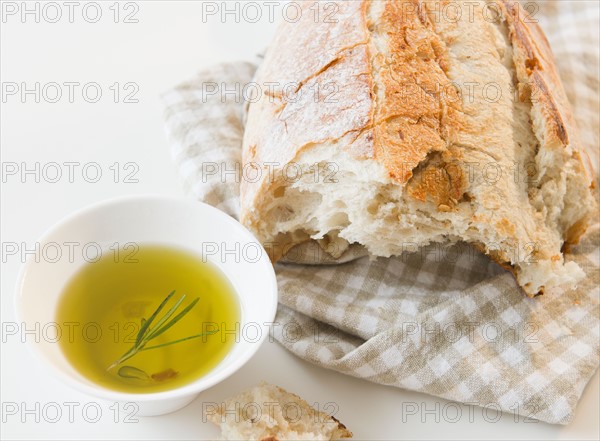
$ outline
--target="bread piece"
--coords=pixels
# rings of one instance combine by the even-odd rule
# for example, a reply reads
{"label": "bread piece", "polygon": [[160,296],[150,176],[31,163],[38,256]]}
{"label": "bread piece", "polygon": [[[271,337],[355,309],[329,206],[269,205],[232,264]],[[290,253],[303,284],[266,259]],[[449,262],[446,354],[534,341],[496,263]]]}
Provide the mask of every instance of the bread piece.
{"label": "bread piece", "polygon": [[242,181],[242,220],[278,259],[295,244],[317,239],[334,258],[342,254],[349,244],[361,244],[374,256],[398,255],[433,242],[465,241],[474,245],[514,274],[518,283],[530,297],[558,286],[572,286],[585,275],[575,262],[565,262],[562,250],[579,240],[597,209],[589,159],[578,139],[574,121],[547,41],[541,30],[516,1],[466,2],[400,0],[337,2],[336,22],[315,18],[313,2],[306,2],[300,22],[283,22],[256,77],[257,84],[271,84],[271,90],[249,106],[242,161],[264,170],[260,178]]}
{"label": "bread piece", "polygon": [[352,433],[341,423],[333,417],[314,409],[305,401],[299,397],[280,388],[263,382],[259,385],[234,397],[229,399],[219,406],[217,410],[207,414],[208,419],[221,427],[223,440],[258,440],[262,441],[295,440],[331,440],[352,437]]}

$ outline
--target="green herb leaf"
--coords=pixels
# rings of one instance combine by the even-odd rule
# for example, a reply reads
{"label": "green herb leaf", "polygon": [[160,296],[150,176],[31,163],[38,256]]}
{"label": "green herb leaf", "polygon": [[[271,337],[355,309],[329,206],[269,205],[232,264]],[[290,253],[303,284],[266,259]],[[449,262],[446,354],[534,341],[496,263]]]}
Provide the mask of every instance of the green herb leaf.
{"label": "green herb leaf", "polygon": [[143,322],[137,336],[135,346],[139,346],[140,343],[144,334],[152,322],[158,314],[163,308],[170,299],[175,293],[174,289],[161,303],[159,306],[150,317],[147,321],[143,321]]}
{"label": "green herb leaf", "polygon": [[215,334],[219,330],[214,330],[212,331],[211,331],[195,335],[184,338],[169,342],[140,349],[140,351],[154,349],[167,346],[185,341],[197,338],[204,336],[211,335]]}
{"label": "green herb leaf", "polygon": [[[185,316],[198,302],[199,298],[195,299],[180,312],[173,317],[173,316],[182,304],[186,296],[184,295],[159,319],[153,327],[149,327],[174,294],[173,290],[161,303],[148,320],[142,317],[140,328],[133,346],[124,354],[106,369],[109,370],[124,362],[135,355],[140,351],[154,349],[213,334],[219,331],[214,330],[169,342],[149,347],[145,347],[148,342],[165,332]],[[123,366],[117,373],[125,378],[139,378],[139,372],[135,372],[130,369],[137,369],[130,366]],[[121,369],[125,369],[122,375],[121,374]]]}
{"label": "green herb leaf", "polygon": [[150,376],[142,370],[135,367],[126,365],[121,367],[118,371],[118,375],[123,378],[133,379],[146,380],[150,380]]}
{"label": "green herb leaf", "polygon": [[170,308],[164,316],[159,319],[157,323],[152,327],[148,329],[145,338],[146,342],[147,341],[151,340],[156,331],[160,330],[161,326],[172,316],[182,303],[186,297],[185,293],[176,303],[173,307]]}
{"label": "green herb leaf", "polygon": [[150,332],[151,335],[148,338],[148,340],[152,339],[158,336],[163,333],[175,324],[193,308],[199,300],[199,298],[195,298],[189,305],[185,307],[183,311],[182,311],[170,321],[160,329],[155,332]]}

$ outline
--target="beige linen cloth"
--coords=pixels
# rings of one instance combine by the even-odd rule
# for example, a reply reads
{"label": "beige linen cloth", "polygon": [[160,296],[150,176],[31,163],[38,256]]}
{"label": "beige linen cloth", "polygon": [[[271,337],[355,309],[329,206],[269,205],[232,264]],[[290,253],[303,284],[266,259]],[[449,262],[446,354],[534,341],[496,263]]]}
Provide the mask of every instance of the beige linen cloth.
{"label": "beige linen cloth", "polygon": [[[600,230],[596,224],[569,258],[578,262],[589,276],[575,291],[529,299],[518,288],[511,275],[467,246],[439,246],[401,257],[375,260],[358,256],[349,262],[325,265],[280,263],[276,265],[280,296],[275,337],[295,355],[323,367],[379,383],[422,392],[455,401],[477,405],[558,424],[570,423],[582,392],[599,365]],[[232,90],[251,81],[256,67],[251,63],[242,62],[219,65],[202,72],[164,95],[166,124],[174,158],[189,191],[199,199],[213,205],[237,218],[239,214],[239,181],[232,171],[241,158],[244,99],[238,94],[213,94],[213,82]],[[551,43],[585,143],[597,167],[599,144],[599,43],[598,39],[599,9],[598,2],[541,2],[536,14]],[[310,252],[304,256],[314,264]]]}

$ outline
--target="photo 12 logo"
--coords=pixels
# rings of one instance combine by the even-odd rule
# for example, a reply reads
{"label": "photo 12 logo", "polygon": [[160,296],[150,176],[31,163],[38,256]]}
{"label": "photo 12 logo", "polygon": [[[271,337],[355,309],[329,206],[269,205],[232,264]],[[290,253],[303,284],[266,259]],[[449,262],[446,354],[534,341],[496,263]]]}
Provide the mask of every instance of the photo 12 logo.
{"label": "photo 12 logo", "polygon": [[94,401],[86,402],[48,402],[2,401],[2,424],[13,422],[19,422],[23,424],[42,423],[52,423],[67,422],[71,424],[76,423],[88,423],[93,424],[109,420],[115,423],[139,423],[137,416],[140,406],[134,402],[117,403],[99,403]]}
{"label": "photo 12 logo", "polygon": [[123,83],[117,82],[103,85],[93,81],[83,83],[75,81],[51,82],[34,82],[32,83],[8,81],[2,83],[1,91],[2,103],[8,103],[19,102],[23,104],[42,103],[54,104],[59,103],[71,103],[82,102],[92,104],[109,101],[114,103],[135,104],[140,102],[137,96],[140,89],[138,84],[134,82],[127,82]]}
{"label": "photo 12 logo", "polygon": [[76,22],[93,24],[103,21],[109,21],[115,23],[134,24],[139,22],[138,15],[140,8],[138,2],[110,2],[106,1],[96,2],[81,2],[77,1],[49,2],[30,2],[2,1],[1,6],[1,17],[2,23],[78,23]]}
{"label": "photo 12 logo", "polygon": [[77,161],[55,162],[33,162],[33,163],[6,161],[1,164],[1,180],[2,184],[13,183],[19,183],[23,184],[32,183],[47,183],[51,184],[62,183],[85,183],[92,184],[105,180],[112,180],[115,184],[120,183],[130,184],[139,182],[137,175],[140,169],[139,164],[135,162],[115,163],[104,165],[97,162],[90,162],[82,163]]}
{"label": "photo 12 logo", "polygon": [[252,23],[265,22],[272,23],[282,21],[294,23],[298,22],[304,17],[308,17],[315,22],[328,23],[338,23],[337,16],[340,11],[340,2],[319,0],[311,2],[279,1],[203,1],[201,18],[202,24],[211,21],[216,21],[222,23]]}
{"label": "photo 12 logo", "polygon": [[418,422],[422,424],[430,423],[434,423],[438,424],[442,422],[454,424],[465,421],[471,424],[476,422],[476,420],[482,420],[488,423],[496,423],[503,419],[507,420],[512,415],[514,423],[536,423],[540,421],[533,417],[541,410],[537,404],[526,404],[518,402],[506,403],[502,406],[498,403],[493,402],[485,403],[479,403],[469,402],[463,403],[451,402],[443,403],[437,402],[433,403],[405,401],[401,405],[400,411],[402,423],[414,422]]}
{"label": "photo 12 logo", "polygon": [[136,256],[139,250],[139,245],[134,242],[121,243],[117,242],[103,245],[97,242],[83,242],[72,241],[60,242],[32,243],[9,241],[3,241],[1,245],[2,253],[2,263],[7,263],[11,258],[16,259],[22,263],[26,263],[28,259],[35,262],[55,263],[64,262],[73,263],[79,261],[84,261],[88,263],[93,263],[97,262],[104,256],[112,256],[114,263],[130,263],[134,264],[139,262]]}
{"label": "photo 12 logo", "polygon": [[329,417],[334,417],[339,411],[339,405],[335,402],[330,401],[323,404],[316,402],[312,406],[316,411],[309,411],[302,407],[300,403],[293,401],[283,403],[272,401],[256,402],[258,401],[242,402],[235,402],[230,403],[203,402],[202,406],[203,410],[203,422],[207,422],[211,419],[218,419],[222,423],[233,421],[238,424],[247,422],[251,424],[261,420],[269,424],[276,424],[278,417],[282,416],[287,422],[292,423],[309,420],[315,423],[329,423]]}

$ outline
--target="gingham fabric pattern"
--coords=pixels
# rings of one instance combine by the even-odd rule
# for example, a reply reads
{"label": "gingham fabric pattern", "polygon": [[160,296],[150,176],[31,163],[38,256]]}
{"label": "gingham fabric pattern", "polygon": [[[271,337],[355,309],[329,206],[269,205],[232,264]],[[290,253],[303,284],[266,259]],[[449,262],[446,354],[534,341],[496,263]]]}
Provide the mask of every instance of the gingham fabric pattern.
{"label": "gingham fabric pattern", "polygon": [[[354,254],[351,261],[330,265],[288,263],[276,265],[280,297],[275,338],[293,353],[320,366],[379,383],[423,392],[458,402],[469,403],[558,424],[567,424],[572,418],[581,393],[599,365],[600,229],[596,224],[569,258],[577,261],[589,276],[576,290],[529,299],[518,288],[512,276],[466,245],[432,246],[414,253],[387,259],[372,259]],[[216,206],[237,218],[239,211],[239,180],[214,173],[214,165],[233,171],[240,160],[244,100],[240,93],[221,99],[221,94],[212,94],[206,84],[245,84],[253,79],[254,64],[241,62],[220,65],[202,72],[164,95],[166,123],[174,159],[189,191],[199,199]],[[599,147],[599,6],[597,2],[541,2],[536,13],[551,43],[585,143],[597,167]]]}

